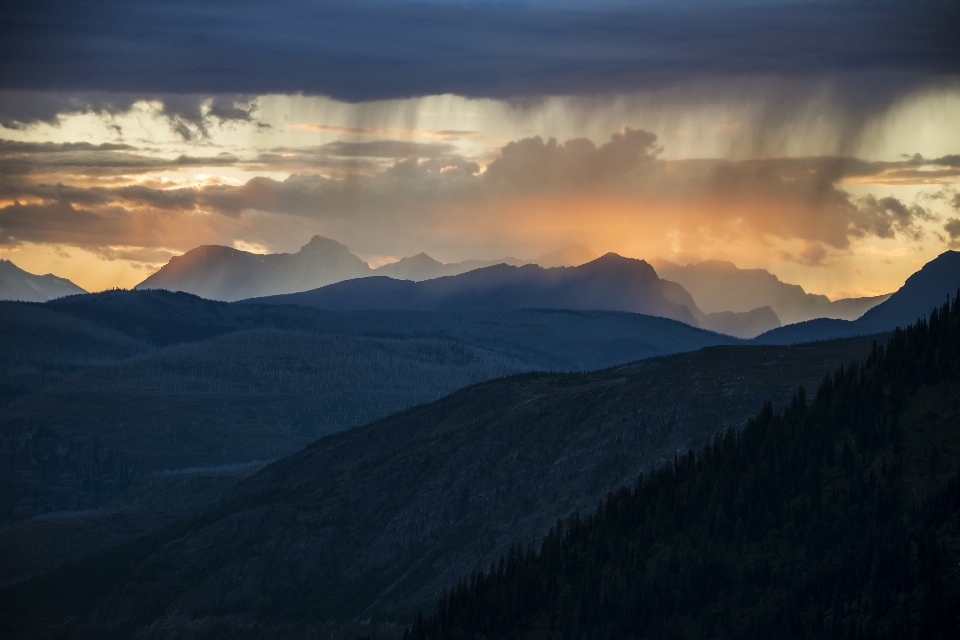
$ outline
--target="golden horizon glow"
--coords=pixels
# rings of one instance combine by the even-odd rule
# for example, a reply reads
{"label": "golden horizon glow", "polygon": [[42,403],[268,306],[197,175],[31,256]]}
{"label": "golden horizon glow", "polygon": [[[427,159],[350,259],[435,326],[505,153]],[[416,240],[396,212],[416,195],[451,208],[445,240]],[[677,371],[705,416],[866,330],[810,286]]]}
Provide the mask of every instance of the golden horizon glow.
{"label": "golden horizon glow", "polygon": [[[645,259],[657,257],[684,263],[710,259],[730,260],[742,268],[765,268],[783,280],[834,298],[891,292],[925,262],[960,242],[945,229],[958,216],[960,167],[941,158],[960,152],[960,88],[951,81],[906,95],[854,127],[830,98],[829,87],[811,91],[808,101],[783,112],[762,78],[710,93],[698,85],[606,98],[555,97],[522,104],[444,96],[355,104],[308,96],[272,95],[251,98],[251,120],[178,121],[178,130],[158,101],[143,100],[120,114],[63,114],[56,123],[1,130],[7,172],[0,197],[1,256],[34,273],[53,273],[89,290],[134,286],[170,258],[201,244],[220,244],[259,253],[295,251],[317,233],[336,239],[375,266],[423,251],[444,262],[516,256],[527,259],[573,245]],[[601,151],[624,126],[658,136],[640,159]],[[819,185],[815,178],[834,157],[850,158],[851,169]],[[503,152],[530,154],[551,175],[526,172],[526,159],[509,166]],[[534,149],[511,144],[537,136],[546,142]],[[563,144],[578,137],[594,141],[587,147]]]}

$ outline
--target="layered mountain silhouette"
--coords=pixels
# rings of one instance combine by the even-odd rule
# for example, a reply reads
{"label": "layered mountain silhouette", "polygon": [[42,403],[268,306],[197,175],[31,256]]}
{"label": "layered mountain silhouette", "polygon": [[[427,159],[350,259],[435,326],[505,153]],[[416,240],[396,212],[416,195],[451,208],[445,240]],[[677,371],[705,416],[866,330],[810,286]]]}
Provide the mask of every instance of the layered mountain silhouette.
{"label": "layered mountain silhouette", "polygon": [[775,312],[769,307],[763,307],[744,312],[724,312],[704,313],[698,306],[689,292],[676,282],[662,279],[662,290],[665,296],[672,301],[687,307],[691,312],[701,328],[745,339],[753,338],[765,332],[781,326],[780,321]]}
{"label": "layered mountain silhouette", "polygon": [[870,309],[855,321],[822,318],[794,324],[770,331],[757,337],[756,342],[767,344],[791,344],[858,335],[866,335],[890,331],[897,327],[903,327],[928,314],[931,308],[941,304],[960,289],[960,251],[947,251],[928,263],[907,279],[904,285],[880,304]]}
{"label": "layered mountain silhouette", "polygon": [[536,308],[625,311],[673,319],[695,326],[700,325],[688,306],[674,301],[663,291],[667,287],[648,263],[610,253],[580,267],[561,267],[546,269],[536,265],[518,267],[502,264],[475,270],[467,273],[418,282],[381,277],[374,277],[345,281],[307,292],[256,299],[257,303],[290,304],[342,311],[375,310],[463,311],[468,310],[508,310]]}
{"label": "layered mountain silhouette", "polygon": [[469,260],[453,263],[443,263],[422,252],[414,256],[403,258],[396,262],[383,265],[373,270],[372,275],[387,276],[392,278],[419,281],[447,276],[457,275],[478,269],[499,264],[506,264],[512,266],[520,266],[532,264],[547,268],[557,267],[578,266],[596,259],[598,255],[591,250],[581,246],[573,246],[545,254],[533,260],[526,260],[510,257],[487,261],[479,260]]}
{"label": "layered mountain silhouette", "polygon": [[136,289],[162,289],[192,293],[205,298],[224,301],[233,301],[251,297],[309,290],[346,279],[369,275],[371,271],[367,263],[351,253],[347,247],[331,239],[316,236],[296,254],[256,254],[222,246],[205,245],[173,258],[162,268],[137,285]]}
{"label": "layered mountain silhouette", "polygon": [[231,302],[248,298],[306,291],[345,280],[375,275],[415,281],[455,275],[498,264],[518,265],[539,264],[546,267],[579,265],[597,257],[595,253],[583,247],[570,247],[553,252],[531,261],[510,257],[494,260],[470,260],[454,263],[444,263],[422,253],[374,269],[338,241],[315,235],[298,253],[257,254],[219,245],[203,245],[172,259],[166,265],[137,285],[135,289],[161,289],[187,292],[209,299]]}
{"label": "layered mountain silhouette", "polygon": [[0,260],[0,300],[12,300],[28,302],[43,302],[65,296],[86,293],[86,291],[69,280],[51,274],[41,275],[35,275],[21,269],[8,260]]}
{"label": "layered mountain silhouette", "polygon": [[370,275],[391,277],[397,279],[419,281],[441,277],[456,275],[497,264],[506,264],[514,266],[520,266],[528,262],[511,257],[490,261],[470,260],[454,263],[443,263],[422,252],[414,256],[403,258],[396,262],[383,265],[370,271]]}
{"label": "layered mountain silhouette", "polygon": [[690,325],[739,337],[750,338],[781,325],[775,313],[768,308],[742,313],[705,314],[698,308],[691,295],[677,283],[660,279],[652,267],[644,261],[609,253],[577,267],[544,268],[533,264],[518,266],[499,264],[456,275],[422,281],[402,280],[378,276],[345,281],[307,292],[260,298],[251,302],[274,304],[291,304],[341,311],[376,310],[461,311],[470,310],[510,310],[530,308],[623,311],[673,319]]}
{"label": "layered mountain silhouette", "polygon": [[692,295],[698,305],[705,313],[728,312],[746,312],[769,306],[783,324],[791,324],[818,318],[853,320],[858,318],[868,310],[886,300],[890,295],[844,299],[831,301],[825,296],[806,292],[798,285],[785,283],[764,269],[741,269],[731,262],[721,261],[708,261],[682,266],[658,257],[651,262],[660,277],[677,282]]}

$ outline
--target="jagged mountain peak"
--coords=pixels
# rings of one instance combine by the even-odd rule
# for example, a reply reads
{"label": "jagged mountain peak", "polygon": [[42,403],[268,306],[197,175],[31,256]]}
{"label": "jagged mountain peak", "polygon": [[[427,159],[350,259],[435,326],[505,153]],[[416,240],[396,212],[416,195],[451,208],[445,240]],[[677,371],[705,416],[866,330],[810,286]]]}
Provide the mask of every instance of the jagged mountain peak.
{"label": "jagged mountain peak", "polygon": [[349,248],[341,243],[321,235],[314,235],[306,244],[302,246],[298,253],[305,254],[331,251],[344,252],[349,253]]}
{"label": "jagged mountain peak", "polygon": [[20,268],[11,261],[0,258],[0,300],[15,300],[29,302],[43,302],[60,297],[77,294],[86,293],[86,291],[69,280],[49,273],[43,275],[33,274]]}

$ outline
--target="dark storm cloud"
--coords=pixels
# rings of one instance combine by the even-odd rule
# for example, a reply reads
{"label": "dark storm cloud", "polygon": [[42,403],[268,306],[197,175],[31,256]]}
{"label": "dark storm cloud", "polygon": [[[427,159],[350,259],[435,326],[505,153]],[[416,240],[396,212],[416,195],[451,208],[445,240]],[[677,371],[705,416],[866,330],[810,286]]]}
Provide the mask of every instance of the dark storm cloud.
{"label": "dark storm cloud", "polygon": [[[713,2],[647,3],[411,3],[378,1],[328,2],[287,1],[273,2],[202,0],[190,2],[96,0],[73,2],[41,1],[6,4],[0,27],[0,88],[74,92],[129,92],[137,94],[247,94],[303,92],[352,101],[451,93],[474,97],[513,97],[631,91],[702,76],[757,74],[806,75],[883,70],[923,75],[960,73],[960,48],[955,45],[960,9],[955,2]],[[45,118],[74,106],[51,104],[23,118]],[[213,110],[228,118],[250,118],[243,108],[223,105]],[[179,109],[173,117],[202,130],[192,109]],[[26,122],[6,114],[0,122]],[[117,107],[107,100],[104,109]]]}
{"label": "dark storm cloud", "polygon": [[[153,92],[133,93],[75,92],[2,90],[7,87],[0,86],[0,126],[10,129],[22,129],[38,122],[56,123],[62,116],[70,114],[93,114],[105,118],[128,113],[134,104],[141,101],[157,101],[160,105],[160,115],[167,120],[173,130],[186,140],[207,136],[211,124],[237,121],[253,122],[261,126],[267,126],[256,119],[255,106],[249,97],[240,95],[174,94],[160,94]],[[0,78],[4,77],[7,65],[0,63]],[[119,127],[112,124],[121,135]]]}

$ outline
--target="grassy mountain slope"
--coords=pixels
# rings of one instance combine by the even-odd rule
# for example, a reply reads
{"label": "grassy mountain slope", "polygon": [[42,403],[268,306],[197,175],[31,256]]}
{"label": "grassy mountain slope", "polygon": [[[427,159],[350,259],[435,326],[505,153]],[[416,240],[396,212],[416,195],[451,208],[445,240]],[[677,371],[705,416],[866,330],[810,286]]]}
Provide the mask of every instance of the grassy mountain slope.
{"label": "grassy mountain slope", "polygon": [[706,637],[819,638],[823,637],[954,638],[960,633],[960,304],[959,297],[917,325],[895,332],[885,348],[876,347],[866,360],[838,370],[822,382],[812,404],[801,390],[782,413],[768,405],[741,431],[718,436],[696,455],[691,452],[610,496],[588,518],[573,517],[551,529],[539,549],[514,547],[488,571],[462,580],[441,599],[432,618],[417,617],[404,639],[515,638],[665,638]]}
{"label": "grassy mountain slope", "polygon": [[162,637],[243,636],[245,624],[257,624],[259,637],[322,633],[372,619],[374,626],[393,629],[458,576],[489,563],[513,540],[533,540],[542,535],[557,517],[588,508],[609,491],[729,427],[739,427],[764,399],[786,400],[798,383],[815,384],[826,370],[869,350],[869,339],[799,347],[714,347],[590,374],[531,374],[483,383],[363,427],[326,438],[244,480],[218,508],[120,547],[1,592],[10,636],[30,635],[42,628],[53,634]]}

